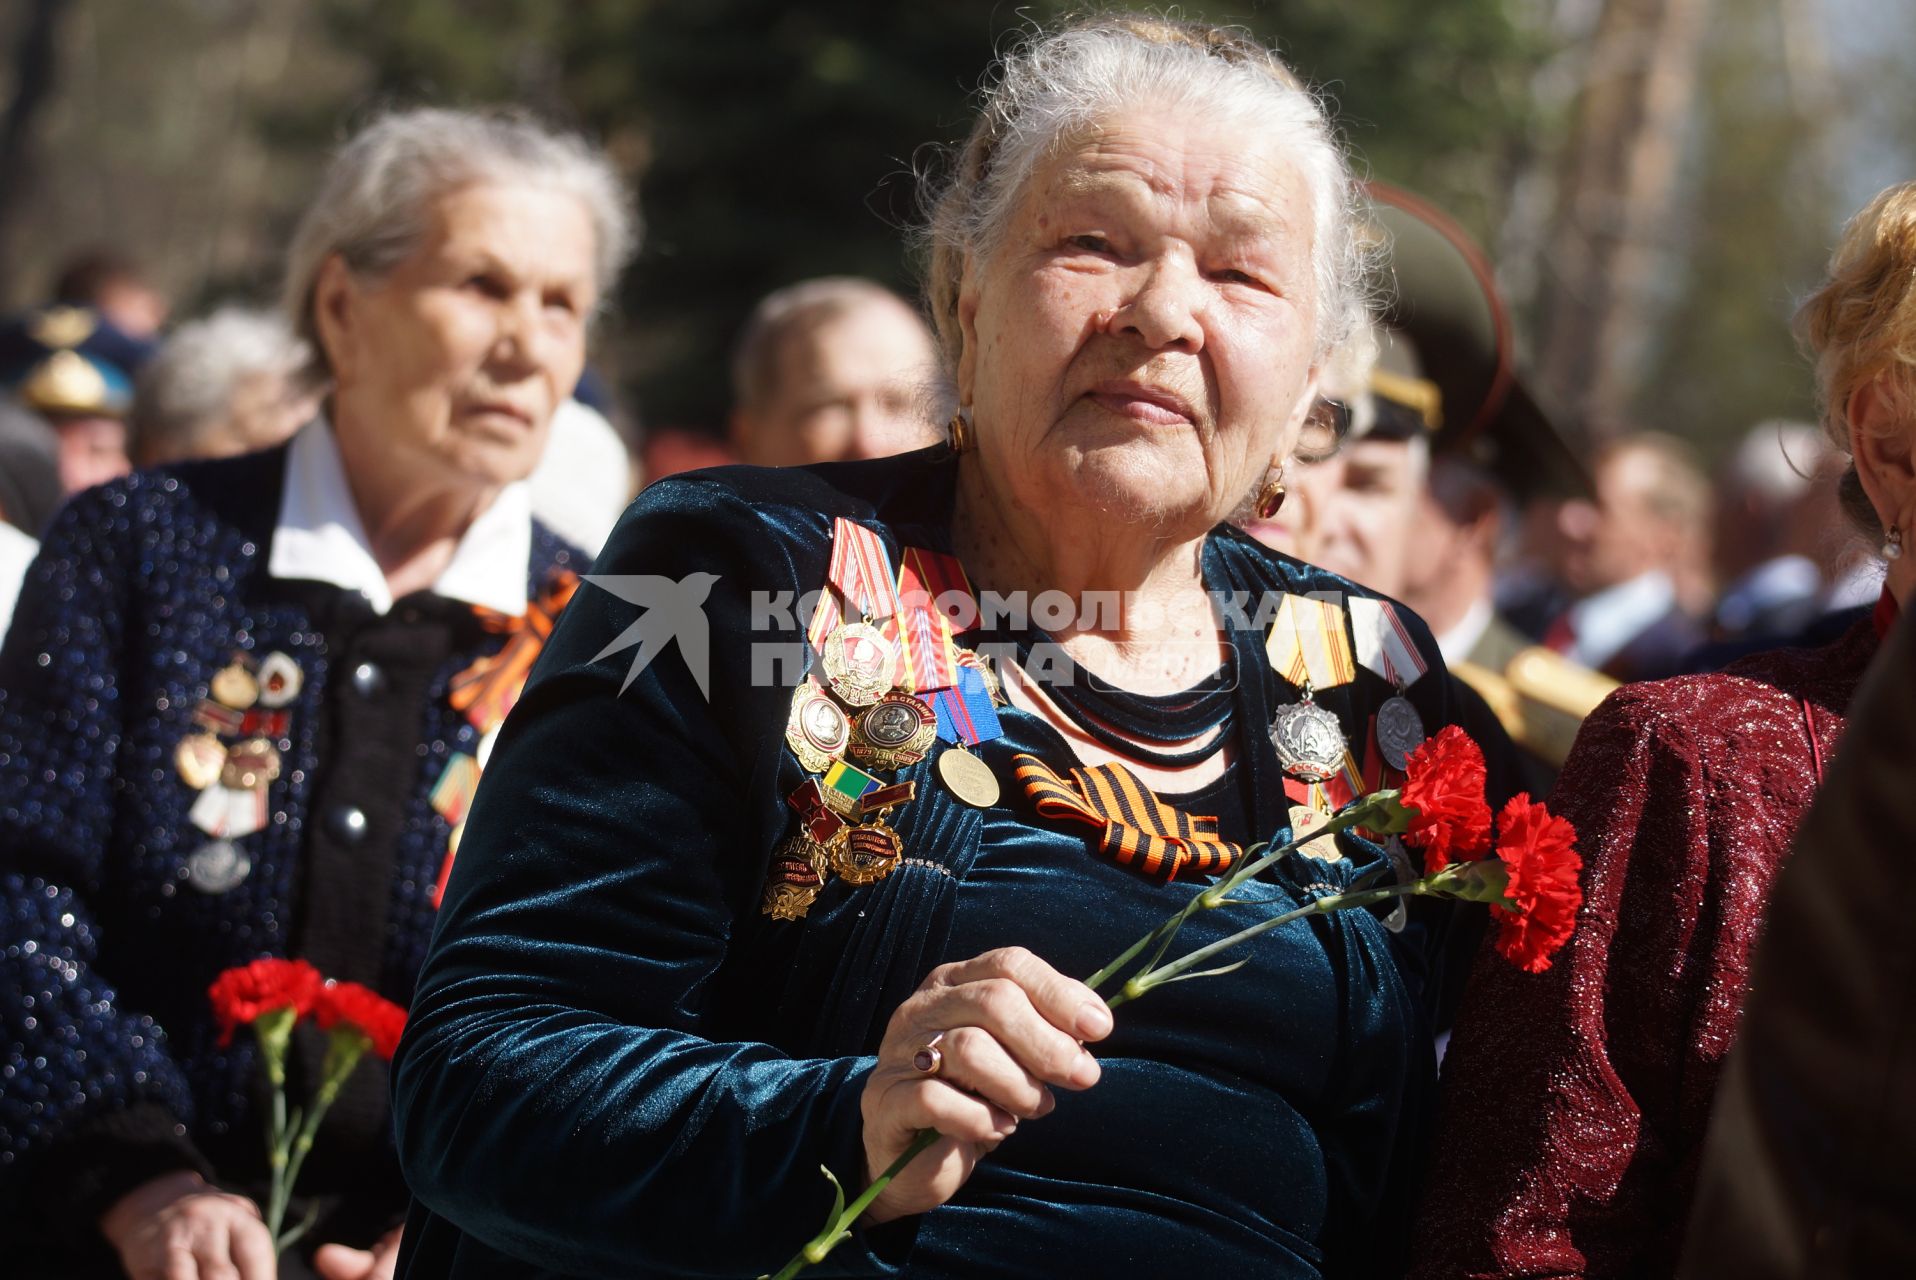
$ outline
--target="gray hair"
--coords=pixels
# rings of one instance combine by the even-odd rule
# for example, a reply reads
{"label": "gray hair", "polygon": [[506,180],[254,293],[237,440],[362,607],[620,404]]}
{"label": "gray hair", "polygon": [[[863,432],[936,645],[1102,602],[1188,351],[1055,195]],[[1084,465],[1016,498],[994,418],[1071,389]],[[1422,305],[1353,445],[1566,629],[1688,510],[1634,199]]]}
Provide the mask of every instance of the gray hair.
{"label": "gray hair", "polygon": [[1003,56],[982,90],[982,106],[968,139],[953,156],[943,185],[927,183],[927,307],[947,358],[955,361],[959,347],[957,300],[965,263],[995,250],[1037,164],[1066,141],[1115,111],[1146,103],[1249,121],[1252,131],[1287,144],[1311,191],[1318,356],[1336,348],[1371,320],[1369,269],[1375,246],[1361,234],[1363,199],[1323,105],[1274,53],[1240,29],[1138,15],[1107,15],[1029,36]]}
{"label": "gray hair", "polygon": [[296,333],[311,344],[316,364],[324,360],[312,312],[317,279],[326,260],[337,253],[356,274],[382,277],[417,250],[426,230],[427,212],[436,199],[463,186],[491,182],[525,184],[568,192],[579,200],[593,223],[597,293],[603,302],[638,243],[637,219],[622,182],[600,150],[578,135],[553,131],[518,112],[421,108],[383,114],[352,137],[335,157],[291,241],[282,291],[282,305]]}
{"label": "gray hair", "polygon": [[886,287],[861,277],[832,276],[805,280],[776,290],[761,299],[748,318],[733,355],[731,370],[735,405],[753,409],[769,401],[775,389],[778,360],[787,338],[823,325],[862,306],[891,306],[924,325],[913,306]]}
{"label": "gray hair", "polygon": [[169,453],[189,456],[205,431],[224,423],[241,380],[260,373],[292,379],[312,358],[308,344],[296,337],[276,313],[230,306],[179,327],[139,371],[129,420],[136,452],[151,452],[154,442],[164,442]]}

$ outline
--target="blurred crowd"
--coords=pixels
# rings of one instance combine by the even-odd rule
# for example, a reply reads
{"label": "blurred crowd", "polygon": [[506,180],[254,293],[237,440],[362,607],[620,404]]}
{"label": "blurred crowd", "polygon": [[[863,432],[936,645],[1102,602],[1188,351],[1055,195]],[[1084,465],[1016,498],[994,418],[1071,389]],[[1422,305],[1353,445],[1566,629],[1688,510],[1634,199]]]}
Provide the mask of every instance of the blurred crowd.
{"label": "blurred crowd", "polygon": [[[1839,518],[1842,457],[1815,425],[1776,418],[1750,425],[1733,453],[1712,469],[1680,438],[1612,423],[1574,433],[1597,444],[1581,457],[1516,382],[1508,321],[1476,249],[1448,219],[1407,196],[1413,214],[1380,202],[1397,243],[1402,290],[1393,320],[1334,371],[1315,455],[1286,478],[1288,502],[1269,518],[1245,521],[1268,544],[1410,603],[1443,639],[1447,657],[1461,662],[1489,635],[1537,644],[1580,668],[1623,682],[1716,668],[1744,652],[1836,634],[1846,613],[1875,602],[1882,578],[1880,557]],[[8,318],[0,333],[0,622],[5,620],[35,540],[65,497],[138,468],[242,454],[282,443],[318,410],[320,390],[302,379],[308,351],[274,311],[226,304],[186,319],[129,258],[89,251],[56,271],[47,304]],[[577,545],[594,553],[637,488],[666,474],[733,462],[780,466],[884,456],[940,441],[951,409],[928,330],[913,304],[872,280],[833,276],[798,282],[767,295],[742,324],[730,371],[734,407],[726,431],[640,426],[590,369],[558,415],[532,485],[535,514]],[[1427,286],[1402,259],[1419,254],[1449,258]],[[1422,372],[1426,358],[1441,379],[1474,384],[1441,388]]]}

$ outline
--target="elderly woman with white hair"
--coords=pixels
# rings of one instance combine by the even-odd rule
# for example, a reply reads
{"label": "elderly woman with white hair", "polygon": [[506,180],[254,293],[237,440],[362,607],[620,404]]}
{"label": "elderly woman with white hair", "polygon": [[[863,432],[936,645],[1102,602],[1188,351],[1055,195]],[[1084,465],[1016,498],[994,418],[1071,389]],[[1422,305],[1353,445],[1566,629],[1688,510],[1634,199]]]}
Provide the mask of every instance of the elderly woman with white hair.
{"label": "elderly woman with white hair", "polygon": [[[631,247],[632,220],[617,176],[589,145],[515,116],[426,110],[389,115],[367,126],[338,154],[289,249],[287,319],[307,344],[325,409],[281,448],[143,472],[78,496],[54,523],[28,576],[0,662],[0,1193],[11,1275],[179,1277],[390,1275],[406,1198],[392,1146],[383,1071],[359,1070],[320,1131],[287,1223],[316,1215],[306,1245],[277,1261],[258,1208],[269,1174],[254,1038],[222,1039],[206,993],[216,974],[262,957],[295,957],[405,1004],[434,922],[436,894],[486,748],[578,567],[576,554],[531,518],[523,482],[583,364],[589,322]],[[323,1038],[299,1035],[290,1066],[296,1096],[314,1080]]]}
{"label": "elderly woman with white hair", "polygon": [[[1344,1276],[1395,1274],[1433,1073],[1422,963],[1449,918],[1413,919],[1395,950],[1384,918],[1356,910],[1269,933],[1231,977],[1184,985],[1113,1017],[1085,976],[1180,906],[1209,873],[1292,823],[1375,761],[1372,722],[1392,697],[1431,730],[1450,721],[1455,695],[1421,623],[1222,524],[1299,437],[1326,357],[1365,317],[1352,181],[1320,107],[1270,52],[1235,33],[1165,20],[1107,17],[1036,37],[1006,58],[932,213],[929,301],[962,406],[948,448],[821,467],[700,472],[655,484],[629,511],[558,629],[501,740],[449,887],[393,1077],[400,1153],[416,1198],[401,1270],[408,1276],[750,1275],[773,1270],[818,1229],[831,1199],[820,1165],[861,1186],[929,1128],[942,1136],[886,1188],[829,1264],[837,1273]],[[1300,857],[1184,927],[1191,946],[1389,866],[1378,846],[1349,839],[1334,859]],[[1405,638],[1396,682],[1349,660],[1364,627],[1394,617]]]}

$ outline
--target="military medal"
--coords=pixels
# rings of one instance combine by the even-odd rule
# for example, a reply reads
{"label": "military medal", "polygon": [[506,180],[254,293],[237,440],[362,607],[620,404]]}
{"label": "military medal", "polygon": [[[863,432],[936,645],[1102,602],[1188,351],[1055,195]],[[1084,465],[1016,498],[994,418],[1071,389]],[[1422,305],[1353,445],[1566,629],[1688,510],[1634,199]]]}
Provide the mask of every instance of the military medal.
{"label": "military medal", "polygon": [[1426,738],[1420,715],[1402,694],[1426,672],[1428,664],[1418,651],[1400,614],[1389,601],[1353,596],[1348,605],[1357,663],[1388,681],[1397,691],[1378,708],[1375,724],[1377,746],[1386,764],[1400,772],[1405,769],[1408,756]]}
{"label": "military medal", "polygon": [[849,706],[869,707],[894,687],[897,656],[891,644],[876,627],[863,621],[839,625],[826,637],[821,654],[821,666],[832,692]]}
{"label": "military medal", "polygon": [[1379,707],[1376,718],[1376,738],[1379,751],[1388,765],[1399,772],[1405,771],[1408,757],[1425,739],[1424,727],[1416,708],[1400,693],[1389,698]]}
{"label": "military medal", "polygon": [[186,859],[187,883],[202,894],[217,895],[227,893],[243,882],[250,873],[251,863],[247,855],[229,839],[213,839],[201,846]]}
{"label": "military medal", "polygon": [[261,661],[257,677],[257,700],[261,706],[274,709],[287,706],[298,696],[303,684],[303,675],[297,663],[286,653],[274,650]]}
{"label": "military medal", "polygon": [[[1324,825],[1329,816],[1321,809],[1309,804],[1290,806],[1289,815],[1293,840],[1303,839],[1310,832]],[[1343,861],[1343,853],[1337,848],[1334,834],[1327,834],[1307,840],[1296,851],[1329,863]]]}
{"label": "military medal", "polygon": [[896,832],[880,816],[867,823],[846,829],[830,848],[830,866],[832,871],[849,884],[861,886],[881,881],[895,869],[901,858],[902,844]]}
{"label": "military medal", "polygon": [[[808,778],[788,796],[788,803],[799,815],[805,833],[816,845],[825,846],[846,826],[846,818],[829,806],[818,778]],[[852,809],[858,803],[854,799]]]}
{"label": "military medal", "polygon": [[279,753],[272,743],[263,738],[252,738],[239,743],[228,750],[220,775],[220,783],[227,788],[238,790],[263,790],[278,778],[282,768]]}
{"label": "military medal", "polygon": [[942,784],[959,800],[976,808],[987,808],[997,804],[1001,796],[1000,783],[988,764],[967,748],[1000,738],[1003,732],[983,670],[961,661],[953,687],[935,692],[932,700],[937,722],[937,736],[952,745],[938,756],[936,768]]}
{"label": "military medal", "polygon": [[788,744],[803,768],[811,772],[823,772],[844,752],[850,737],[850,725],[844,711],[814,683],[808,678],[794,689],[785,736]]}
{"label": "military medal", "polygon": [[267,816],[265,788],[233,788],[217,782],[203,790],[189,812],[189,819],[201,830],[210,836],[236,839],[260,830],[265,824]]}
{"label": "military medal", "polygon": [[242,662],[236,661],[216,672],[209,684],[209,691],[214,699],[224,707],[241,712],[253,706],[258,699],[259,687],[257,680]]}
{"label": "military medal", "polygon": [[829,854],[824,847],[804,835],[792,837],[773,854],[761,902],[761,913],[777,920],[796,920],[804,917],[823,886],[823,875]]}
{"label": "military medal", "polygon": [[1342,768],[1348,745],[1337,716],[1315,703],[1312,691],[1307,684],[1302,700],[1279,709],[1270,728],[1270,737],[1280,763],[1287,774],[1308,782],[1322,782],[1334,776]]}
{"label": "military medal", "polygon": [[182,739],[177,746],[174,757],[177,772],[189,787],[196,791],[202,790],[219,780],[227,758],[226,748],[211,733],[195,732]]}
{"label": "military medal", "polygon": [[952,747],[941,753],[937,760],[937,772],[942,783],[959,801],[976,808],[991,808],[1001,800],[1001,786],[995,773],[979,756],[961,747]]}
{"label": "military medal", "polygon": [[194,724],[212,734],[240,735],[245,732],[246,712],[225,706],[211,698],[202,699],[194,714]]}
{"label": "military medal", "polygon": [[882,696],[853,723],[849,750],[852,757],[867,766],[884,770],[895,770],[907,767],[923,759],[936,739],[937,718],[931,707],[910,694],[889,692]]}

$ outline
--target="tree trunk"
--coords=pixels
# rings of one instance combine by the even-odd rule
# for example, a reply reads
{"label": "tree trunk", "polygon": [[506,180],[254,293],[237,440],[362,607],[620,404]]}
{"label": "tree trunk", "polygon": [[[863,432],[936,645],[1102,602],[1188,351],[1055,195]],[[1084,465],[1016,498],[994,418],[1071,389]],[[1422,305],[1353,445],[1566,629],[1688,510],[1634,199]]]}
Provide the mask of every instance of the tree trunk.
{"label": "tree trunk", "polygon": [[1549,396],[1588,431],[1598,434],[1623,426],[1642,374],[1644,345],[1655,321],[1657,285],[1687,123],[1691,117],[1706,0],[1606,0],[1593,38],[1586,81],[1577,109],[1548,258],[1541,320],[1544,336],[1538,375]]}
{"label": "tree trunk", "polygon": [[24,22],[14,60],[14,93],[0,122],[0,299],[8,298],[14,272],[12,245],[14,226],[33,186],[33,126],[41,108],[51,99],[58,79],[56,61],[58,27],[69,9],[69,0],[28,0],[32,7]]}

